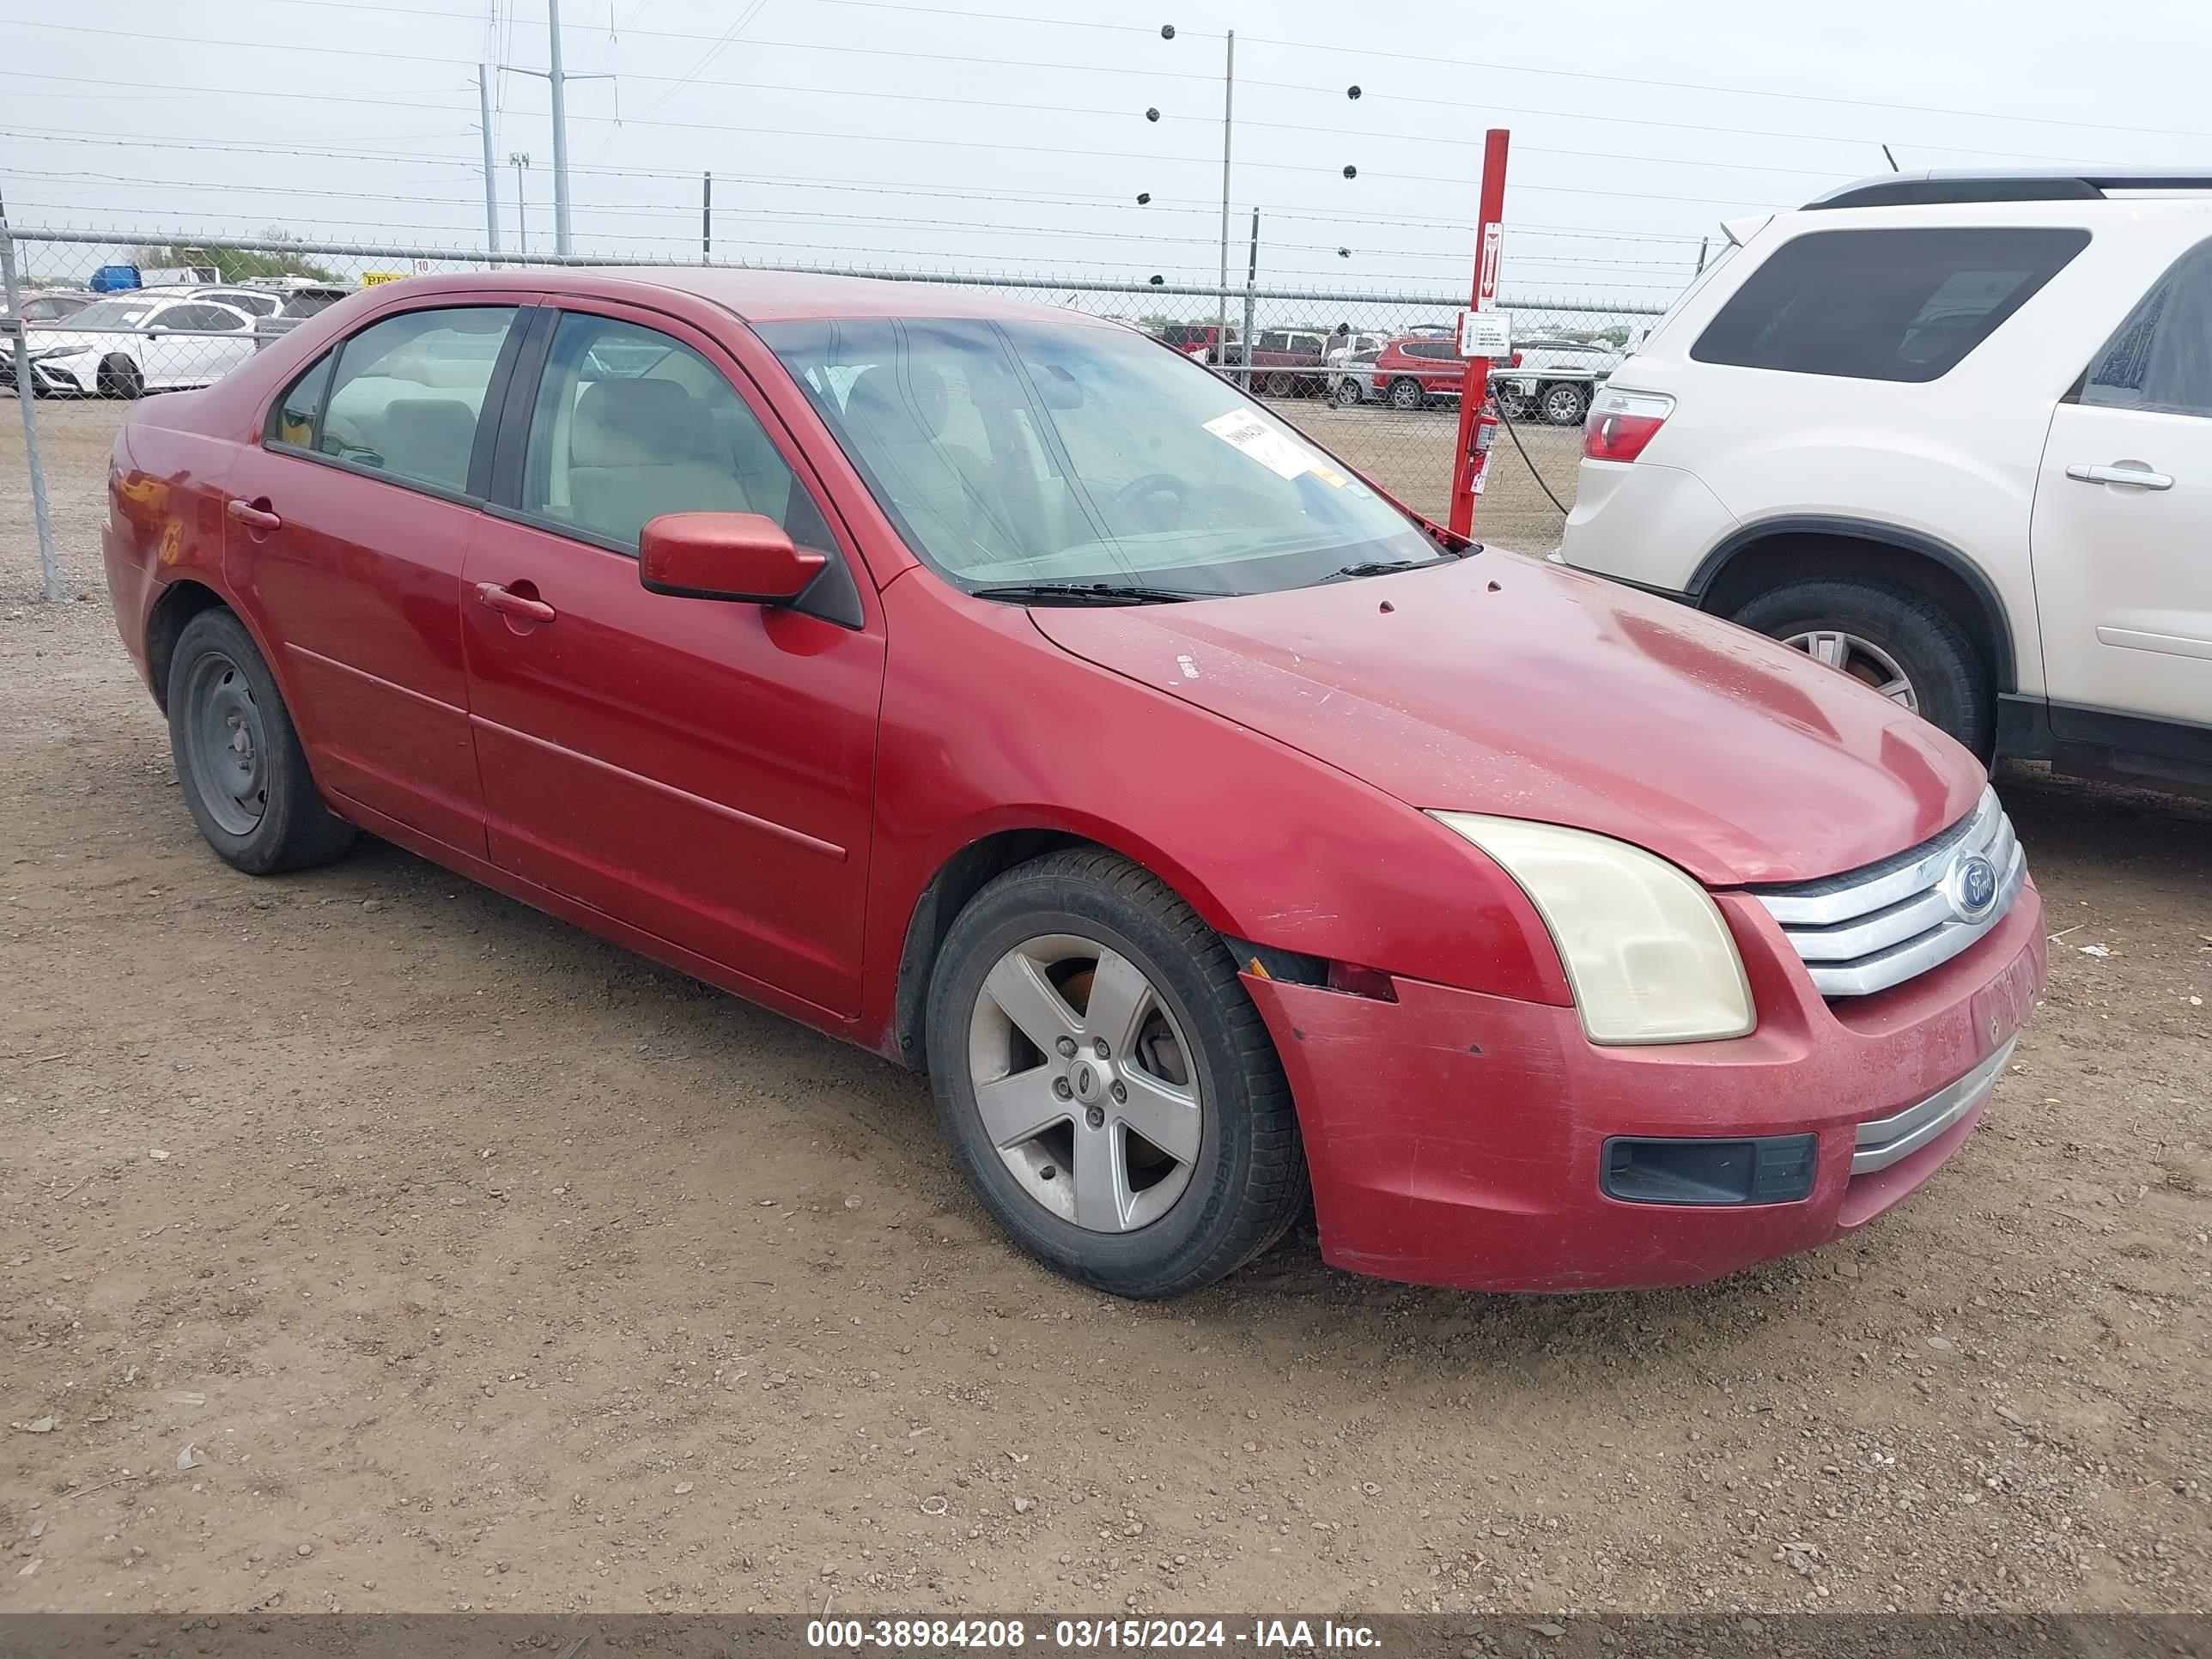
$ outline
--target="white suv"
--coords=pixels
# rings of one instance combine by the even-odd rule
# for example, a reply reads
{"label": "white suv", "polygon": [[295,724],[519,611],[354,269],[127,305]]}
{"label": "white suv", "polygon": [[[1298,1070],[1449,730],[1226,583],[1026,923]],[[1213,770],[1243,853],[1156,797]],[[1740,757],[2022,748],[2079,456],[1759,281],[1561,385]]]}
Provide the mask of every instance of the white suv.
{"label": "white suv", "polygon": [[2045,758],[2073,772],[2212,786],[2212,175],[1989,173],[1897,174],[1838,190],[1797,211],[1729,227],[1731,243],[1600,394],[1588,419],[1577,497],[1559,556],[1569,564],[1673,596],[1795,644],[1916,709],[1983,755]]}

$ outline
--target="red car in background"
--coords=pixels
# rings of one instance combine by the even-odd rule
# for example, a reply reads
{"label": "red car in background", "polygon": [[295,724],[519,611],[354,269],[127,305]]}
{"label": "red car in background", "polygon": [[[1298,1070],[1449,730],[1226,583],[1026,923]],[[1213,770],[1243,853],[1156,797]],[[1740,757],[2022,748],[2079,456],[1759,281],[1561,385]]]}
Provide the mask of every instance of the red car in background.
{"label": "red car in background", "polygon": [[1425,335],[1400,337],[1387,343],[1370,362],[1360,364],[1335,379],[1333,396],[1337,404],[1349,408],[1375,401],[1401,410],[1415,410],[1443,399],[1457,400],[1461,393],[1464,363],[1453,337]]}
{"label": "red car in background", "polygon": [[2042,908],[2005,815],[1972,754],[1882,696],[1802,653],[1661,599],[1457,538],[1404,510],[1237,389],[1124,326],[963,291],[749,270],[570,270],[443,276],[366,290],[307,320],[208,389],[140,403],[116,440],[104,550],[118,629],[167,717],[180,791],[205,840],[237,870],[264,877],[337,858],[362,830],[931,1077],[952,1158],[1008,1235],[1054,1269],[1121,1295],[1167,1296],[1230,1273],[1273,1244],[1311,1203],[1326,1260],[1352,1271],[1481,1288],[1559,1291],[1694,1282],[1856,1230],[1925,1182],[1972,1130],[2044,976]]}

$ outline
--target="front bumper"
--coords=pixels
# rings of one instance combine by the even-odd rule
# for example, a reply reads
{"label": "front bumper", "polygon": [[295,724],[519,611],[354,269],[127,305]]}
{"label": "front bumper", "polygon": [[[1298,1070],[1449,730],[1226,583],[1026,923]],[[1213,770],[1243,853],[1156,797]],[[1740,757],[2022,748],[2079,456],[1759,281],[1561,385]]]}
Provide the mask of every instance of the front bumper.
{"label": "front bumper", "polygon": [[[1814,993],[1776,923],[1743,895],[1716,895],[1738,939],[1761,1016],[1758,1030],[1736,1041],[1613,1049],[1589,1044],[1572,1011],[1400,979],[1395,1004],[1254,976],[1246,981],[1273,1036],[1299,1105],[1325,1260],[1346,1270],[1473,1290],[1563,1291],[1697,1284],[1862,1228],[1926,1181],[1972,1131],[2046,971],[2042,906],[2031,883],[2001,925],[1969,951],[1889,992],[1829,1006]],[[1799,1202],[1704,1206],[1621,1202],[1600,1191],[1602,1151],[1611,1138],[1745,1138],[1808,1134],[1818,1138],[1811,1194]]]}
{"label": "front bumper", "polygon": [[[88,388],[76,372],[83,366],[72,358],[68,368],[57,363],[33,361],[29,365],[31,382],[35,392],[41,395],[82,395]],[[13,390],[16,384],[13,353],[0,349],[0,390]]]}

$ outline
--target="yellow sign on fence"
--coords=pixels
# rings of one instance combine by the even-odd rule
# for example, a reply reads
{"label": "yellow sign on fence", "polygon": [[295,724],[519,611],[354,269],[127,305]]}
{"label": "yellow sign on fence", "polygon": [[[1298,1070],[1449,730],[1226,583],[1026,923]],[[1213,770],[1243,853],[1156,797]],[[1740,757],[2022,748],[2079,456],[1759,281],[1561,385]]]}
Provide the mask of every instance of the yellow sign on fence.
{"label": "yellow sign on fence", "polygon": [[361,281],[363,287],[401,280],[409,273],[390,270],[366,270],[362,273]]}

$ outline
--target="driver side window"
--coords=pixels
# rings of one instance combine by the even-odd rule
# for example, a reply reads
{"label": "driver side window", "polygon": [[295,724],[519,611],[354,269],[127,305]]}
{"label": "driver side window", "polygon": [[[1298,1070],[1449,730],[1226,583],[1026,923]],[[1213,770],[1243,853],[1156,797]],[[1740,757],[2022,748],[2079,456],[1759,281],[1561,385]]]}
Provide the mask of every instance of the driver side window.
{"label": "driver side window", "polygon": [[834,550],[836,544],[811,495],[784,460],[759,421],[724,375],[696,350],[671,337],[633,323],[577,312],[562,315],[538,392],[525,459],[520,505],[526,513],[634,553],[645,522],[662,514],[688,511],[748,512],[772,519],[800,546]]}

